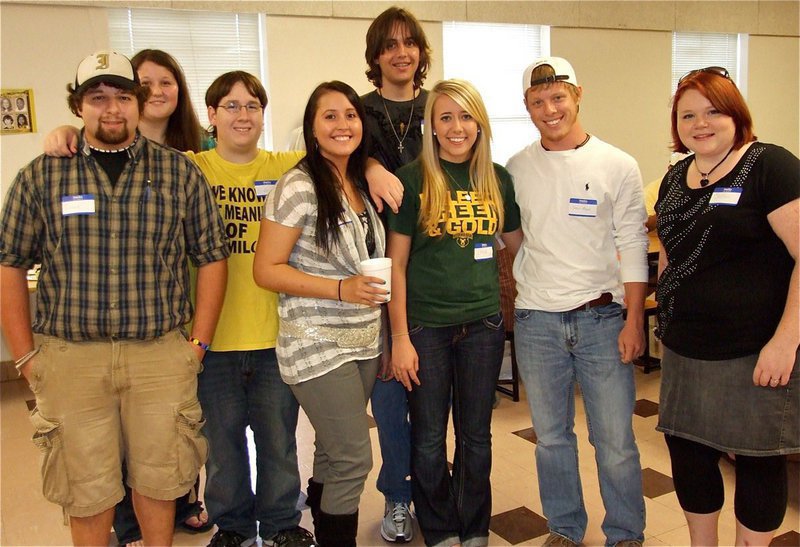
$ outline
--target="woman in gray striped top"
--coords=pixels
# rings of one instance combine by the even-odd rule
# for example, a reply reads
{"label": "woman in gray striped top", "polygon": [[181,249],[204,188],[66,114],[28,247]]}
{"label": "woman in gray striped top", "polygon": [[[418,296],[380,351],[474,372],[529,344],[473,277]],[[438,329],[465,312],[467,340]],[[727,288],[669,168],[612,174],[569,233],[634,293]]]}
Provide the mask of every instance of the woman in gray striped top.
{"label": "woman in gray striped top", "polygon": [[308,155],[282,177],[266,201],[254,266],[254,278],[260,286],[279,293],[280,327],[276,351],[282,377],[291,388],[316,431],[314,470],[307,502],[312,509],[317,540],[320,545],[355,546],[359,499],[372,464],[366,404],[377,374],[381,349],[380,304],[388,301],[388,291],[370,284],[383,282],[378,278],[359,275],[360,260],[384,256],[385,237],[383,227],[367,196],[364,172],[367,157],[362,126],[364,111],[357,93],[345,83],[335,81],[320,84],[311,95],[304,113],[303,130]]}

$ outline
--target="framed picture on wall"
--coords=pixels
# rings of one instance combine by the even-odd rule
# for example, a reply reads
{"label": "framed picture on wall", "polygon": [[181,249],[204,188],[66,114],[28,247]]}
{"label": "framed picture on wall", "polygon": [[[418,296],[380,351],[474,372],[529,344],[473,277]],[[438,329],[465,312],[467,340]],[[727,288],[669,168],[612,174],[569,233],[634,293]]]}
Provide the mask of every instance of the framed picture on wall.
{"label": "framed picture on wall", "polygon": [[30,133],[35,132],[35,119],[33,95],[33,89],[0,89],[0,134],[11,134]]}

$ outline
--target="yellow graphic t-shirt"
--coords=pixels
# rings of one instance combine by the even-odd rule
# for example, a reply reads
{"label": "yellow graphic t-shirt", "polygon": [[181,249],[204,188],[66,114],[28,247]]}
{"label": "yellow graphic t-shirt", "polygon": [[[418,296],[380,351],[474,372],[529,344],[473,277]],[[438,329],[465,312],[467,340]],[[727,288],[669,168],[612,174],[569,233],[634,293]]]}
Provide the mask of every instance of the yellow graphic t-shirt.
{"label": "yellow graphic t-shirt", "polygon": [[252,272],[254,256],[264,201],[278,179],[304,156],[303,151],[283,152],[270,152],[261,150],[254,160],[245,164],[232,163],[223,159],[215,149],[197,154],[189,153],[206,177],[213,191],[231,246],[231,255],[228,260],[228,280],[224,303],[214,338],[211,344],[212,351],[248,351],[275,347],[278,329],[277,294],[257,286],[254,281]]}

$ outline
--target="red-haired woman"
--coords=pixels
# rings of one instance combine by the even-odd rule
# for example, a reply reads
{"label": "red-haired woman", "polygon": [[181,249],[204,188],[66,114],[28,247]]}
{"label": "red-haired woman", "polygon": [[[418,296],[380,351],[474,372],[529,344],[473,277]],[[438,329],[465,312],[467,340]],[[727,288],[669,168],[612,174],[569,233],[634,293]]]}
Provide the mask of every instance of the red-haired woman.
{"label": "red-haired woman", "polygon": [[752,120],[744,99],[724,68],[710,67],[690,72],[680,80],[671,107],[673,151],[695,153],[677,164],[663,179],[656,211],[662,248],[657,296],[660,308],[659,327],[664,348],[661,399],[658,429],[666,434],[676,491],[687,520],[693,546],[718,544],[717,524],[724,496],[718,461],[723,452],[736,454],[736,545],[768,545],[784,517],[787,500],[786,454],[800,452],[798,346],[800,342],[800,294],[798,283],[800,160],[779,146],[758,142],[753,133]]}

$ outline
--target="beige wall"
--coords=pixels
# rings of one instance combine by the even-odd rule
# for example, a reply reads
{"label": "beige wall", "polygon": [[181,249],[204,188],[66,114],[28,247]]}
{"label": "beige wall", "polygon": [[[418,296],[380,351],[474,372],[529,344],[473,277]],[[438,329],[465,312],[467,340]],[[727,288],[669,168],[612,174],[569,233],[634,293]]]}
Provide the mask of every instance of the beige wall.
{"label": "beige wall", "polygon": [[0,138],[0,203],[17,171],[40,153],[43,136],[50,129],[64,123],[77,124],[81,122],[69,112],[66,102],[66,84],[74,78],[78,62],[91,52],[108,46],[108,26],[104,8],[15,5],[1,4],[0,9],[0,88],[30,88],[34,90],[34,102],[38,133],[5,135]]}
{"label": "beige wall", "polygon": [[669,161],[669,112],[671,61],[671,33],[660,31],[630,31],[622,30],[553,28],[551,32],[551,54],[569,59],[574,66],[579,84],[584,88],[580,115],[585,130],[633,155],[638,160],[645,183],[662,175]]}
{"label": "beige wall", "polygon": [[[168,0],[136,0],[126,5],[155,8],[197,10],[241,11],[280,15],[371,19],[386,8],[395,4],[411,9],[420,20],[441,21],[481,21],[515,23],[533,23],[564,27],[743,33],[778,36],[800,36],[800,2],[796,0],[314,0]],[[105,7],[120,7],[120,0],[2,0],[3,3],[29,3]]]}
{"label": "beige wall", "polygon": [[336,21],[337,39],[297,39],[297,37],[317,37],[329,35],[331,31],[331,19],[272,16],[267,16],[266,21],[266,30],[268,54],[268,82],[271,106],[274,145],[275,149],[283,149],[291,131],[302,124],[303,111],[310,93],[319,82],[335,79],[345,81],[362,94],[368,89],[369,83],[360,69],[361,65],[352,59],[363,50],[364,36],[368,26],[368,20],[342,19]]}
{"label": "beige wall", "polygon": [[797,75],[800,64],[800,38],[794,37],[751,36],[749,40],[749,60],[748,65],[749,75],[748,102],[754,121],[756,135],[763,141],[779,144],[800,157],[800,80]]}

